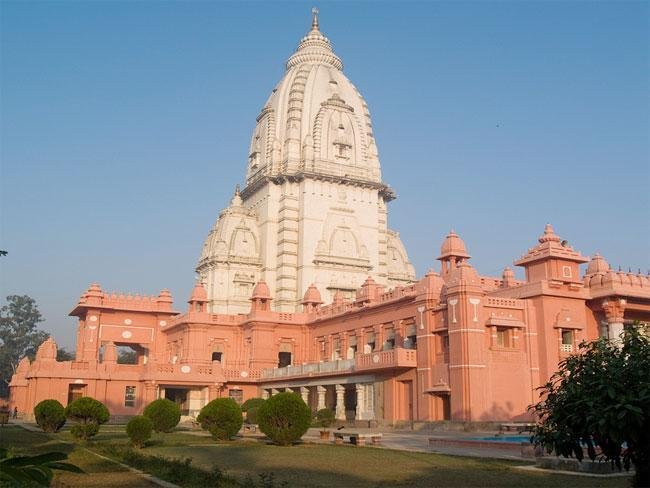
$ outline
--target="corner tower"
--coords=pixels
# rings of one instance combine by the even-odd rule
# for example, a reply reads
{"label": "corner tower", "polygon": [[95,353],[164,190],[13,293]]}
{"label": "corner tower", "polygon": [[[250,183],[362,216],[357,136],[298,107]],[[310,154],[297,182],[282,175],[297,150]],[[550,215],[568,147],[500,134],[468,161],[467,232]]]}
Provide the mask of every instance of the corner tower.
{"label": "corner tower", "polygon": [[[350,297],[370,274],[381,284],[390,286],[413,283],[415,274],[399,235],[387,228],[387,203],[396,197],[391,188],[382,181],[379,159],[368,106],[357,89],[344,74],[342,60],[334,53],[330,41],[320,32],[318,12],[314,10],[311,30],[301,40],[295,52],[287,61],[285,75],[273,90],[257,118],[250,146],[245,184],[235,208],[222,212],[205,244],[197,269],[202,281],[206,284],[211,311],[225,313],[249,312],[243,297],[248,298],[252,284],[262,279],[267,282],[274,300],[274,309],[281,311],[299,311],[304,293],[312,283],[323,292],[324,302],[330,302],[338,291]],[[228,248],[233,255],[239,253],[234,232],[239,226],[253,242],[246,242],[246,263],[238,255],[236,260],[215,251]],[[233,214],[237,214],[236,220],[226,226],[225,220],[233,220]],[[220,243],[212,242],[219,233]]]}

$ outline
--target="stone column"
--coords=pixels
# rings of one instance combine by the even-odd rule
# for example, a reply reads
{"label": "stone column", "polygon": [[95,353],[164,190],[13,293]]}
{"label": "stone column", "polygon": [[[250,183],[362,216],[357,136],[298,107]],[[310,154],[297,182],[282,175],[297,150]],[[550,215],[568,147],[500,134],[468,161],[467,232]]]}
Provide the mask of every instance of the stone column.
{"label": "stone column", "polygon": [[316,388],[318,401],[317,402],[317,410],[320,410],[326,408],[325,400],[326,388],[323,386],[317,386]]}
{"label": "stone column", "polygon": [[146,381],[145,384],[143,403],[146,406],[157,398],[157,386],[155,382],[151,381]]}
{"label": "stone column", "polygon": [[341,420],[346,420],[345,413],[345,385],[336,385],[336,404],[335,415],[336,419]]}
{"label": "stone column", "polygon": [[622,299],[611,301],[606,301],[601,305],[606,316],[608,324],[608,340],[620,343],[621,341],[621,335],[624,329],[624,315],[626,300]]}
{"label": "stone column", "polygon": [[307,387],[300,387],[299,390],[300,390],[300,394],[305,404],[309,406],[309,388]]}
{"label": "stone column", "polygon": [[355,384],[356,396],[356,405],[355,420],[365,420],[365,415],[364,407],[365,402],[364,387],[362,384]]}
{"label": "stone column", "polygon": [[208,386],[208,401],[211,401],[220,397],[220,391],[223,385],[222,383],[216,383]]}
{"label": "stone column", "polygon": [[365,385],[365,396],[366,406],[365,404],[366,418],[368,420],[375,420],[374,390],[374,383],[370,383]]}

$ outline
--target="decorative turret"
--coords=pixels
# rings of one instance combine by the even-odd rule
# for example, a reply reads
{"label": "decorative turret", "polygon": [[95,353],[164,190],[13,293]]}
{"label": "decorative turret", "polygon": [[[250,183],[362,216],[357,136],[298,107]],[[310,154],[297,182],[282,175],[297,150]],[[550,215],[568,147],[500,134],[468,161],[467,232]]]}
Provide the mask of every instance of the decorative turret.
{"label": "decorative turret", "polygon": [[197,281],[193,289],[189,300],[188,301],[189,307],[189,311],[198,312],[207,312],[207,304],[208,302],[207,293],[203,285],[200,281]]}
{"label": "decorative turret", "polygon": [[464,242],[454,230],[451,230],[442,243],[440,254],[436,259],[441,261],[441,274],[444,279],[448,278],[450,274],[459,264],[464,262],[471,257],[467,251]]}
{"label": "decorative turret", "polygon": [[160,310],[167,310],[172,311],[173,298],[170,291],[167,289],[163,289],[159,294],[156,300]]}
{"label": "decorative turret", "polygon": [[509,267],[505,267],[502,276],[502,282],[501,287],[503,288],[507,288],[511,287],[515,285],[515,276],[514,271]]}
{"label": "decorative turret", "polygon": [[340,306],[344,304],[345,302],[345,298],[342,293],[341,290],[337,290],[333,297],[332,304],[332,305],[336,306]]}
{"label": "decorative turret", "polygon": [[341,60],[333,51],[329,39],[322,34],[319,29],[318,10],[314,8],[312,11],[312,27],[305,37],[303,37],[298,46],[295,53],[290,57],[286,64],[287,71],[293,67],[306,63],[313,64],[323,64],[331,66],[342,71],[343,65]]}
{"label": "decorative turret", "polygon": [[379,295],[383,292],[384,288],[383,286],[375,282],[375,280],[369,275],[363,284],[360,289],[357,290],[356,296],[356,300],[357,304],[366,304],[371,303],[379,299]]}
{"label": "decorative turret", "polygon": [[269,288],[265,281],[259,281],[255,286],[252,293],[251,300],[252,303],[251,308],[251,312],[256,311],[270,311],[270,303],[272,299],[271,297]]}
{"label": "decorative turret", "polygon": [[596,253],[589,263],[585,275],[592,275],[599,274],[603,275],[610,271],[610,267],[606,260],[597,252]]}
{"label": "decorative turret", "polygon": [[304,312],[310,313],[315,312],[319,308],[322,303],[321,295],[317,287],[313,284],[311,284],[306,291],[302,303]]}
{"label": "decorative turret", "polygon": [[531,282],[547,280],[555,284],[571,283],[577,286],[582,282],[579,275],[579,264],[587,262],[586,258],[572,248],[566,240],[562,240],[555,232],[551,224],[546,224],[543,235],[538,238],[539,245],[529,249],[527,253],[513,264],[525,267],[526,271],[526,281]]}

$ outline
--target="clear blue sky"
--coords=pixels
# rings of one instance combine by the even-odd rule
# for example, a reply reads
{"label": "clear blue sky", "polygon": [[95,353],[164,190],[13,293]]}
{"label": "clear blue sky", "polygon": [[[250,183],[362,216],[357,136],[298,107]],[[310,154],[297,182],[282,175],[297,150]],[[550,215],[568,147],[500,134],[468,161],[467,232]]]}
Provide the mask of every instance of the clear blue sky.
{"label": "clear blue sky", "polygon": [[[66,317],[81,293],[95,280],[106,289],[154,294],[166,286],[172,290],[177,308],[184,309],[201,245],[218,213],[228,202],[235,184],[243,181],[249,140],[259,110],[284,70],[284,63],[309,27],[311,2],[1,2],[1,248],[10,252],[1,262],[1,294],[28,294],[36,299],[47,320],[43,325],[65,347],[74,344],[75,319]],[[419,275],[432,267],[444,234],[452,227],[462,235],[481,274],[497,274],[535,243],[546,222],[586,256],[599,250],[614,266],[650,268],[649,13],[648,2],[521,2],[389,2],[377,3],[319,2],[322,31],[331,39],[350,79],[358,86],[370,105],[385,180],[395,188],[400,198],[390,205],[390,223],[402,236]]]}

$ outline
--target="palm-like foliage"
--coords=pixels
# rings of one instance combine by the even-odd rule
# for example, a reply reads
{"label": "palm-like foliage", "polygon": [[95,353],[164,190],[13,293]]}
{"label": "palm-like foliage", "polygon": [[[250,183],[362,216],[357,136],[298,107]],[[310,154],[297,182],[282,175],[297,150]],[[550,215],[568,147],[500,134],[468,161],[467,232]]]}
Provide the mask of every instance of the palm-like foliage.
{"label": "palm-like foliage", "polygon": [[19,456],[11,457],[8,450],[4,448],[0,448],[0,480],[16,486],[44,486],[49,487],[53,477],[53,470],[59,470],[80,473],[84,473],[81,469],[74,465],[69,463],[61,462],[67,459],[67,454],[60,452],[51,452],[34,456]]}

